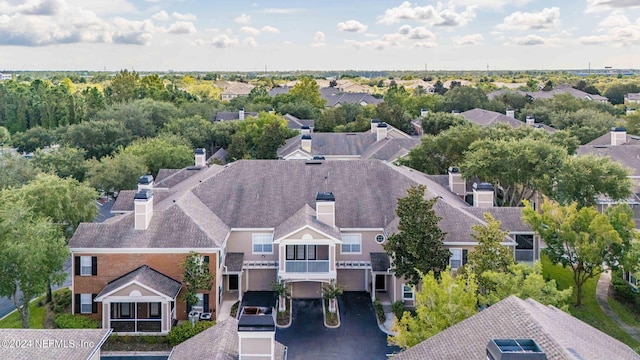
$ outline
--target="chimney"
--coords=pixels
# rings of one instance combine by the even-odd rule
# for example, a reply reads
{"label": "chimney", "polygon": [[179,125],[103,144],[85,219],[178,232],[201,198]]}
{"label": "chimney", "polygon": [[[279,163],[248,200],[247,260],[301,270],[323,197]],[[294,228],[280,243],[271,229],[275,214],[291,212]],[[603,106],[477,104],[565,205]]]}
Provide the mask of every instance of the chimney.
{"label": "chimney", "polygon": [[335,227],[335,198],[333,192],[318,192],[316,198],[316,218],[320,221],[333,227]]}
{"label": "chimney", "polygon": [[488,360],[547,360],[547,357],[545,353],[536,343],[533,339],[491,339],[486,347],[486,355]]}
{"label": "chimney", "polygon": [[302,135],[310,135],[311,131],[309,126],[307,125],[302,125],[300,131]]}
{"label": "chimney", "polygon": [[493,207],[494,201],[494,188],[492,184],[488,183],[473,183],[473,206],[481,208],[488,208]]}
{"label": "chimney", "polygon": [[611,129],[611,146],[615,146],[624,144],[626,141],[626,128],[620,127],[615,127]]}
{"label": "chimney", "polygon": [[525,120],[527,125],[529,126],[533,126],[535,124],[535,120],[534,116],[531,115],[527,115]]}
{"label": "chimney", "polygon": [[384,140],[387,136],[388,129],[388,125],[387,124],[383,122],[378,124],[376,129],[376,133],[377,137],[376,136],[376,141]]}
{"label": "chimney", "polygon": [[515,118],[515,110],[513,108],[509,107],[506,110],[506,116],[513,118]]}
{"label": "chimney", "polygon": [[424,117],[427,116],[429,111],[427,110],[429,109],[421,109],[420,112],[420,117]]}
{"label": "chimney", "polygon": [[460,115],[460,111],[458,110],[452,110],[451,114],[452,113],[454,115]]}
{"label": "chimney", "polygon": [[301,146],[302,150],[307,151],[305,152],[311,153],[311,143],[312,139],[310,135],[308,134],[304,135],[302,135],[301,140]]}
{"label": "chimney", "polygon": [[244,108],[240,108],[238,114],[239,117],[237,118],[240,120],[245,120],[245,113]]}
{"label": "chimney", "polygon": [[449,188],[451,192],[455,194],[464,198],[466,194],[466,182],[461,173],[458,167],[451,167],[448,169],[449,181]]}
{"label": "chimney", "polygon": [[248,359],[275,359],[275,316],[273,308],[268,307],[246,306],[242,308],[238,322],[238,355],[239,360]]}
{"label": "chimney", "polygon": [[374,133],[377,131],[377,125],[382,122],[378,119],[372,119],[371,122],[371,132]]}
{"label": "chimney", "polygon": [[151,175],[144,175],[139,178],[139,179],[137,183],[137,191],[142,190],[153,189],[154,181],[154,177]]}
{"label": "chimney", "polygon": [[274,108],[270,108],[268,112],[270,114],[274,114],[275,112]]}
{"label": "chimney", "polygon": [[146,189],[137,191],[134,196],[134,217],[135,230],[146,230],[148,227],[152,217],[153,213],[153,193],[151,189]]}
{"label": "chimney", "polygon": [[195,166],[198,167],[205,167],[206,165],[206,150],[203,148],[199,148],[195,150]]}

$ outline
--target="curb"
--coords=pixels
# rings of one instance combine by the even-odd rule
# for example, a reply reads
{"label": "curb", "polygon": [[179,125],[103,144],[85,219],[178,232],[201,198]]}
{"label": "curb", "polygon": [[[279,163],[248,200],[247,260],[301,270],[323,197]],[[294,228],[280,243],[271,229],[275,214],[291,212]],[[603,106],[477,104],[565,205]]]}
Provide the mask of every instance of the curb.
{"label": "curb", "polygon": [[336,312],[338,320],[338,325],[332,326],[327,324],[326,319],[326,311],[325,302],[324,304],[325,299],[322,299],[323,319],[324,326],[330,329],[335,329],[340,327],[341,323],[339,305],[337,301],[336,302]]}
{"label": "curb", "polygon": [[[279,325],[276,318],[276,328],[285,329],[291,326],[292,322],[293,315],[292,312],[292,300],[293,299],[289,298],[289,320],[288,324],[284,325]],[[276,316],[277,318],[277,315],[278,311],[277,311],[279,303],[279,298],[276,302],[276,306],[275,308],[276,312]]]}
{"label": "curb", "polygon": [[[384,323],[381,323],[380,320],[376,314],[376,319],[379,329],[386,334],[390,336],[394,336],[397,334],[396,333],[388,329],[384,326]],[[388,318],[393,316],[394,317],[393,313],[385,313],[385,316]]]}

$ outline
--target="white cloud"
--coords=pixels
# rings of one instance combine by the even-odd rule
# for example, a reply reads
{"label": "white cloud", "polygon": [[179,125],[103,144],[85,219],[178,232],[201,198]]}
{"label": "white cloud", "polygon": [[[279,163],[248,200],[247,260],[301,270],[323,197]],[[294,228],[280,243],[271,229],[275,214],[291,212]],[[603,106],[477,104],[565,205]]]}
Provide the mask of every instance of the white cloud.
{"label": "white cloud", "polygon": [[431,39],[435,39],[435,35],[430,31],[423,26],[413,28],[408,25],[402,25],[398,30],[397,34],[402,35],[403,38],[407,39],[416,40]]}
{"label": "white cloud", "polygon": [[631,22],[628,17],[620,13],[612,13],[606,18],[601,21],[598,25],[598,27],[603,28],[611,28],[630,25]]}
{"label": "white cloud", "polygon": [[244,26],[239,29],[239,30],[242,34],[243,33],[250,35],[255,36],[259,35],[261,31],[259,29],[248,26]]}
{"label": "white cloud", "polygon": [[378,17],[377,23],[389,25],[405,20],[412,20],[422,22],[434,26],[445,26],[452,27],[465,25],[474,18],[477,5],[472,5],[466,6],[464,11],[460,12],[456,12],[456,7],[450,2],[446,7],[443,3],[439,2],[435,6],[431,5],[423,6],[413,6],[410,2],[406,1],[394,8],[387,9],[383,15]]}
{"label": "white cloud", "polygon": [[72,7],[78,8],[98,14],[121,14],[135,12],[136,10],[135,6],[128,0],[111,0],[107,1],[103,0],[66,0],[66,4]]}
{"label": "white cloud", "polygon": [[196,16],[192,14],[188,13],[184,13],[173,12],[172,15],[172,17],[178,20],[187,21],[196,21]]}
{"label": "white cloud", "polygon": [[392,44],[391,42],[383,40],[373,40],[363,41],[349,40],[345,40],[345,44],[346,44],[357,49],[364,48],[373,48],[378,50],[382,50],[387,47],[391,46]]}
{"label": "white cloud", "polygon": [[363,24],[356,20],[346,20],[348,21],[338,23],[337,26],[338,30],[346,32],[350,32],[361,33],[366,31],[368,27],[367,25]]}
{"label": "white cloud", "polygon": [[608,36],[604,35],[593,35],[589,36],[585,36],[581,37],[577,40],[584,45],[598,45],[606,43],[610,40]]}
{"label": "white cloud", "polygon": [[456,46],[458,46],[477,45],[482,43],[484,39],[483,35],[479,33],[474,33],[476,34],[471,34],[459,37],[455,37],[454,36],[453,41]]}
{"label": "white cloud", "polygon": [[543,38],[539,36],[534,34],[531,34],[523,37],[516,37],[512,39],[517,45],[526,46],[540,45],[544,45],[548,42]]}
{"label": "white cloud", "polygon": [[434,42],[415,42],[413,45],[413,47],[420,48],[432,48],[437,47],[437,44]]}
{"label": "white cloud", "polygon": [[510,6],[517,7],[525,5],[533,1],[534,0],[452,0],[451,2],[457,5],[477,5],[483,9],[501,9],[506,6]]}
{"label": "white cloud", "polygon": [[515,12],[504,18],[503,23],[496,26],[498,29],[507,31],[510,30],[540,30],[557,28],[560,23],[560,10],[557,6],[550,8],[545,8],[539,12]]}
{"label": "white cloud", "polygon": [[325,42],[325,35],[323,32],[317,31],[319,32],[316,32],[313,38],[312,46],[317,47],[321,47],[326,45]]}
{"label": "white cloud", "polygon": [[607,44],[619,47],[628,47],[640,45],[640,19],[634,23],[626,16],[620,13],[613,13],[598,24],[597,31],[599,34],[584,36],[577,39],[582,45],[594,45]]}
{"label": "white cloud", "polygon": [[241,15],[235,18],[234,21],[237,23],[243,24],[247,24],[251,22],[251,18],[250,16],[245,14],[241,14]]}
{"label": "white cloud", "polygon": [[248,37],[243,40],[243,42],[244,44],[251,47],[256,47],[258,45],[256,40],[252,37]]}
{"label": "white cloud", "polygon": [[276,34],[280,33],[280,30],[272,26],[267,26],[269,25],[262,27],[261,30],[263,33]]}
{"label": "white cloud", "polygon": [[218,48],[227,48],[232,46],[237,45],[238,41],[237,39],[229,37],[227,34],[222,34],[212,38],[210,44]]}
{"label": "white cloud", "polygon": [[170,17],[166,11],[162,10],[152,15],[151,18],[154,20],[160,21],[164,21],[169,20]]}
{"label": "white cloud", "polygon": [[264,13],[269,14],[278,14],[285,15],[298,13],[302,11],[301,9],[297,8],[267,8],[261,11]]}
{"label": "white cloud", "polygon": [[169,33],[174,34],[189,34],[196,33],[197,31],[193,23],[191,22],[182,21],[178,21],[172,24],[171,24],[168,30]]}
{"label": "white cloud", "polygon": [[591,13],[589,12],[607,11],[613,9],[622,9],[627,8],[640,7],[640,1],[636,0],[587,0],[587,4],[584,12]]}

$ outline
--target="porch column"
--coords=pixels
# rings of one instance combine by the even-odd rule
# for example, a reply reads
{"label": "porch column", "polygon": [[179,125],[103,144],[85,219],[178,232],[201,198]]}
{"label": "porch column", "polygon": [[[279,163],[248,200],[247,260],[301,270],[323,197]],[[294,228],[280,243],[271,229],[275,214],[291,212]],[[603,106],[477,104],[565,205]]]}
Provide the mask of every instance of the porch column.
{"label": "porch column", "polygon": [[243,290],[242,285],[242,281],[243,273],[245,272],[240,272],[242,273],[238,274],[239,279],[238,280],[238,300],[241,301],[242,299]]}
{"label": "porch column", "polygon": [[161,332],[167,332],[170,330],[172,318],[171,320],[170,309],[169,311],[170,307],[168,302],[162,302],[161,305],[161,311],[162,325]]}
{"label": "porch column", "polygon": [[330,244],[329,247],[329,271],[334,271],[336,270],[335,266],[335,254],[336,248],[335,244]]}
{"label": "porch column", "polygon": [[110,310],[110,303],[108,303],[102,302],[102,327],[105,328],[111,328],[110,323],[110,315],[111,317]]}

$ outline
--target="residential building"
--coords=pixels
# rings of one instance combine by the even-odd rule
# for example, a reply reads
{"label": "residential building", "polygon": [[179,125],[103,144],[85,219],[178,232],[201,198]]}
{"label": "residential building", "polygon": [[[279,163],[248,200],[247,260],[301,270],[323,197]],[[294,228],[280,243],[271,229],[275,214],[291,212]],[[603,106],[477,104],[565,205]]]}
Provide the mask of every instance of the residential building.
{"label": "residential building", "polygon": [[478,108],[477,108],[460,113],[461,117],[462,116],[470,122],[480,126],[486,127],[493,126],[497,124],[505,124],[515,128],[526,126],[530,126],[539,129],[543,129],[548,132],[551,133],[555,132],[555,129],[544,124],[535,122],[535,118],[531,116],[527,116],[525,122],[519,120],[515,118],[514,110],[509,108],[506,110],[505,114]]}
{"label": "residential building", "polygon": [[511,90],[503,89],[492,92],[486,95],[489,99],[493,99],[495,97],[500,96],[506,93],[517,93],[521,95],[529,97],[533,100],[538,99],[550,99],[559,94],[563,94],[567,93],[578,99],[581,99],[605,103],[609,102],[609,99],[603,96],[595,94],[590,94],[581,90],[576,89],[568,85],[560,85],[549,91],[531,91]]}
{"label": "residential building", "polygon": [[0,358],[5,360],[18,359],[58,359],[81,360],[101,360],[101,347],[113,331],[108,328],[101,329],[0,329]]}
{"label": "residential building", "polygon": [[253,85],[247,83],[239,82],[231,82],[226,81],[216,84],[223,88],[221,96],[221,100],[226,101],[230,100],[239,96],[248,96],[254,87]]}
{"label": "residential building", "polygon": [[12,79],[12,75],[11,74],[1,73],[0,74],[0,80],[10,80]]}
{"label": "residential building", "polygon": [[244,108],[242,108],[237,111],[233,112],[217,112],[215,116],[214,121],[225,121],[240,120],[244,120],[248,117],[254,117],[258,116],[258,112],[245,112]]}
{"label": "residential building", "polygon": [[[538,348],[524,353],[514,349],[503,359],[532,359],[563,360],[640,359],[639,355],[625,344],[576,318],[569,314],[552,306],[545,306],[532,299],[522,300],[513,295],[448,328],[420,343],[394,356],[394,360],[434,359],[449,360],[483,360],[496,358],[487,355],[494,350],[488,347],[492,340],[521,339],[533,340]],[[534,357],[533,352],[544,353],[545,357]]]}
{"label": "residential building", "polygon": [[358,104],[362,106],[371,105],[376,105],[385,101],[381,98],[377,98],[368,93],[361,92],[359,93],[342,92],[332,93],[333,94],[322,96],[327,101],[326,106],[330,108],[334,107],[338,107],[347,104]]}
{"label": "residential building", "polygon": [[409,135],[391,126],[376,119],[372,119],[370,131],[359,133],[311,133],[310,129],[302,129],[300,135],[290,138],[279,148],[277,153],[279,158],[287,160],[312,160],[316,158],[323,158],[327,160],[356,160],[377,159],[392,162],[399,158],[407,155],[410,150],[420,144],[420,139]]}
{"label": "residential building", "polygon": [[640,104],[640,93],[627,93],[624,97],[624,103],[627,104]]}
{"label": "residential building", "polygon": [[[445,233],[444,246],[451,251],[450,265],[454,270],[466,263],[466,256],[478,242],[471,236],[473,225],[484,224],[483,212],[491,211],[510,233],[530,236],[534,259],[538,257],[533,232],[521,222],[521,208],[493,208],[493,192],[486,186],[477,187],[475,205],[487,207],[476,209],[420,172],[378,160],[356,161],[320,161],[242,160],[223,166],[197,166],[171,172],[162,172],[162,180],[141,179],[138,191],[121,191],[113,209],[121,215],[100,223],[82,223],[69,242],[73,258],[73,311],[101,320],[103,327],[113,327],[119,333],[166,333],[176,320],[187,319],[188,309],[180,295],[184,290],[181,285],[183,271],[179,265],[192,250],[198,252],[209,265],[215,279],[211,290],[200,290],[199,310],[208,311],[216,318],[216,309],[226,294],[241,299],[244,292],[271,290],[273,281],[282,280],[290,284],[292,296],[296,298],[321,297],[322,284],[334,280],[348,291],[368,291],[373,299],[377,292],[385,292],[391,301],[403,300],[410,306],[414,299],[413,289],[394,275],[392,265],[383,247],[387,237],[397,231],[399,220],[396,214],[397,202],[411,186],[426,185],[426,198],[438,198],[433,210],[442,218],[439,225]],[[502,242],[515,252],[519,247],[514,235]],[[196,165],[201,165],[198,156],[205,156],[199,150],[196,154]]]}
{"label": "residential building", "polygon": [[287,125],[289,129],[295,130],[300,132],[304,129],[308,129],[310,133],[313,133],[315,122],[314,120],[306,119],[300,119],[290,114],[285,114],[284,117],[287,122]]}

